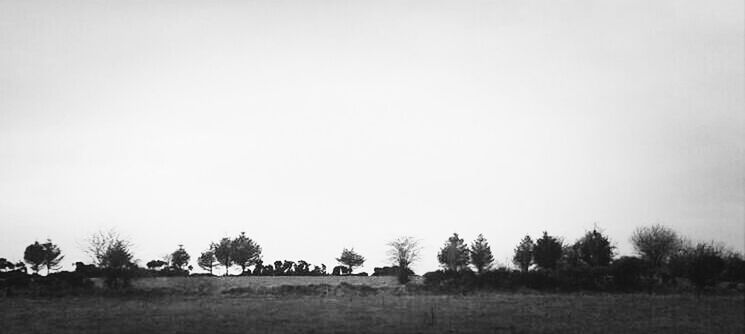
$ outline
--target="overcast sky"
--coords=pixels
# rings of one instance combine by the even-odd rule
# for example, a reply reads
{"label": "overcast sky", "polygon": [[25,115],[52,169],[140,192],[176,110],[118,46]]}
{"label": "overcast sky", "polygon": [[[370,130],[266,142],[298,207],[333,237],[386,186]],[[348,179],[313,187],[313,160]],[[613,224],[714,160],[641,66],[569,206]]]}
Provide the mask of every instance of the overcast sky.
{"label": "overcast sky", "polygon": [[183,244],[195,259],[212,241],[244,231],[262,246],[265,261],[302,259],[332,267],[343,247],[353,247],[368,259],[362,271],[385,265],[386,242],[402,234],[422,239],[422,260],[413,268],[419,273],[437,268],[436,251],[454,231],[470,242],[481,232],[489,241],[498,264],[508,264],[513,248],[526,233],[537,238],[543,230],[573,242],[596,224],[613,238],[620,254],[631,254],[630,235],[636,226],[662,223],[695,240],[718,240],[741,252],[745,247],[745,12],[743,1],[128,1],[0,1],[0,256],[19,261],[26,245],[49,237],[63,249],[65,267],[85,258],[78,244],[96,230],[114,228],[135,242],[135,256],[144,263],[161,257]]}

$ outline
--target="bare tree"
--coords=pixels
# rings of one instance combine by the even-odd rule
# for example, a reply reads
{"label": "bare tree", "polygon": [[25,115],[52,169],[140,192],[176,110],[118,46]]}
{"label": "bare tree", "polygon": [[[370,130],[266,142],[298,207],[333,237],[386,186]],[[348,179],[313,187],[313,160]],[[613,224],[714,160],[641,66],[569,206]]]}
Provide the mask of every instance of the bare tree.
{"label": "bare tree", "polygon": [[398,266],[398,276],[399,282],[403,284],[409,282],[409,277],[410,265],[419,259],[421,249],[418,240],[408,236],[406,237],[400,237],[388,243],[389,249],[388,254],[389,260]]}
{"label": "bare tree", "polygon": [[631,237],[631,242],[635,250],[641,257],[649,262],[653,268],[658,270],[669,261],[670,257],[679,251],[683,246],[684,242],[673,229],[658,224],[652,226],[642,227],[638,227],[633,233]]}

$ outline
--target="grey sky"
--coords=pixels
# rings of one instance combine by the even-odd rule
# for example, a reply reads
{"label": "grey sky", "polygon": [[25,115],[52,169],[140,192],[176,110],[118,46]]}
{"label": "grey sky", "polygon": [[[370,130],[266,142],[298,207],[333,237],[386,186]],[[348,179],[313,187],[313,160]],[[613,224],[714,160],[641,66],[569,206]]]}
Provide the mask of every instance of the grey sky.
{"label": "grey sky", "polygon": [[67,255],[65,265],[84,258],[77,243],[96,230],[114,227],[134,241],[136,257],[145,262],[171,252],[182,242],[194,258],[214,240],[244,231],[263,246],[265,260],[300,259],[331,266],[343,247],[353,247],[369,259],[364,271],[385,264],[385,243],[400,234],[420,237],[425,247],[417,272],[436,268],[436,251],[453,231],[470,241],[480,232],[487,237],[498,261],[505,265],[520,237],[545,230],[573,242],[596,223],[615,240],[621,254],[631,253],[628,237],[636,226],[663,222],[695,240],[719,240],[738,250],[745,248],[745,11],[742,1],[222,1],[0,1],[0,258],[21,259],[24,246],[38,239],[53,238]]}

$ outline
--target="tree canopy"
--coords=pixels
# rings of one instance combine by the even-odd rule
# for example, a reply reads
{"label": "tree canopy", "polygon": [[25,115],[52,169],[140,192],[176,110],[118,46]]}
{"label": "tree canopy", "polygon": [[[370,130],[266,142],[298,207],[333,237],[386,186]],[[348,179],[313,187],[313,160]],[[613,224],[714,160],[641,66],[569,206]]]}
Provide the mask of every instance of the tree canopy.
{"label": "tree canopy", "polygon": [[174,269],[183,270],[189,264],[190,256],[187,252],[183,247],[183,245],[179,245],[179,248],[172,253],[170,257],[171,259],[171,265]]}
{"label": "tree canopy", "polygon": [[675,231],[668,227],[657,224],[658,225],[640,227],[635,230],[631,237],[631,242],[636,253],[640,255],[642,259],[647,260],[655,268],[659,269],[664,264],[668,262],[672,255],[682,248],[683,244],[682,240]]}
{"label": "tree canopy", "polygon": [[614,248],[607,237],[595,229],[589,232],[574,244],[574,250],[577,254],[578,259],[585,264],[591,266],[608,266],[610,263],[613,257]]}
{"label": "tree canopy", "polygon": [[562,248],[563,246],[561,240],[549,235],[544,231],[542,238],[537,240],[534,249],[534,260],[537,266],[543,269],[556,269],[559,260],[562,256]]}
{"label": "tree canopy", "polygon": [[470,255],[471,263],[477,270],[477,272],[481,273],[485,270],[490,269],[493,261],[493,257],[490,246],[487,241],[482,234],[479,234],[475,241],[471,244],[470,251]]}
{"label": "tree canopy", "polygon": [[247,267],[254,265],[261,259],[261,247],[243,232],[241,234],[231,241],[232,257],[234,263],[241,267],[241,272],[245,273]]}
{"label": "tree canopy", "polygon": [[363,265],[365,261],[364,257],[354,251],[354,249],[350,249],[344,248],[339,258],[335,259],[340,263],[348,267],[350,274],[356,266],[358,267]]}
{"label": "tree canopy", "polygon": [[41,244],[37,241],[27,247],[24,252],[24,260],[30,265],[32,270],[37,274],[41,268],[45,267],[48,275],[53,269],[58,269],[58,265],[65,256],[61,256],[61,252],[60,248],[48,239],[45,243]]}
{"label": "tree canopy", "polygon": [[468,266],[469,259],[469,252],[467,247],[465,244],[463,239],[459,238],[458,233],[453,233],[453,237],[452,235],[438,253],[438,260],[442,266],[451,271],[460,271]]}
{"label": "tree canopy", "polygon": [[513,263],[519,267],[522,272],[527,272],[530,267],[533,263],[534,249],[535,245],[529,235],[526,235],[514,250]]}

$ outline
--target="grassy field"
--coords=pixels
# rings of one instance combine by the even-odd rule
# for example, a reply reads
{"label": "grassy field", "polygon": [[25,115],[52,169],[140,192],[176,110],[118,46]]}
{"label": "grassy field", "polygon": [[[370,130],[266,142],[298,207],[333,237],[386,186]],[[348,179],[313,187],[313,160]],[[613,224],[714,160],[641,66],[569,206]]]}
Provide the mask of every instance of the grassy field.
{"label": "grassy field", "polygon": [[202,296],[102,297],[98,296],[51,298],[12,297],[0,299],[0,332],[5,333],[325,333],[531,333],[537,332],[568,333],[584,332],[594,333],[743,333],[745,329],[745,300],[743,296],[706,296],[699,298],[689,295],[619,295],[519,294],[515,293],[460,296],[408,295],[396,296],[391,294],[334,296],[302,296],[208,295]]}
{"label": "grassy field", "polygon": [[[399,286],[396,277],[392,276],[268,276],[239,276],[223,277],[162,277],[140,278],[132,280],[133,288],[142,290],[163,289],[173,289],[187,293],[208,291],[214,293],[220,293],[232,289],[251,288],[255,289],[272,288],[282,286],[303,286],[324,284],[334,286],[344,283],[352,285],[363,285],[375,288],[385,288]],[[103,287],[103,279],[95,278],[93,283],[98,287]],[[421,277],[415,277],[415,281],[422,281]]]}

